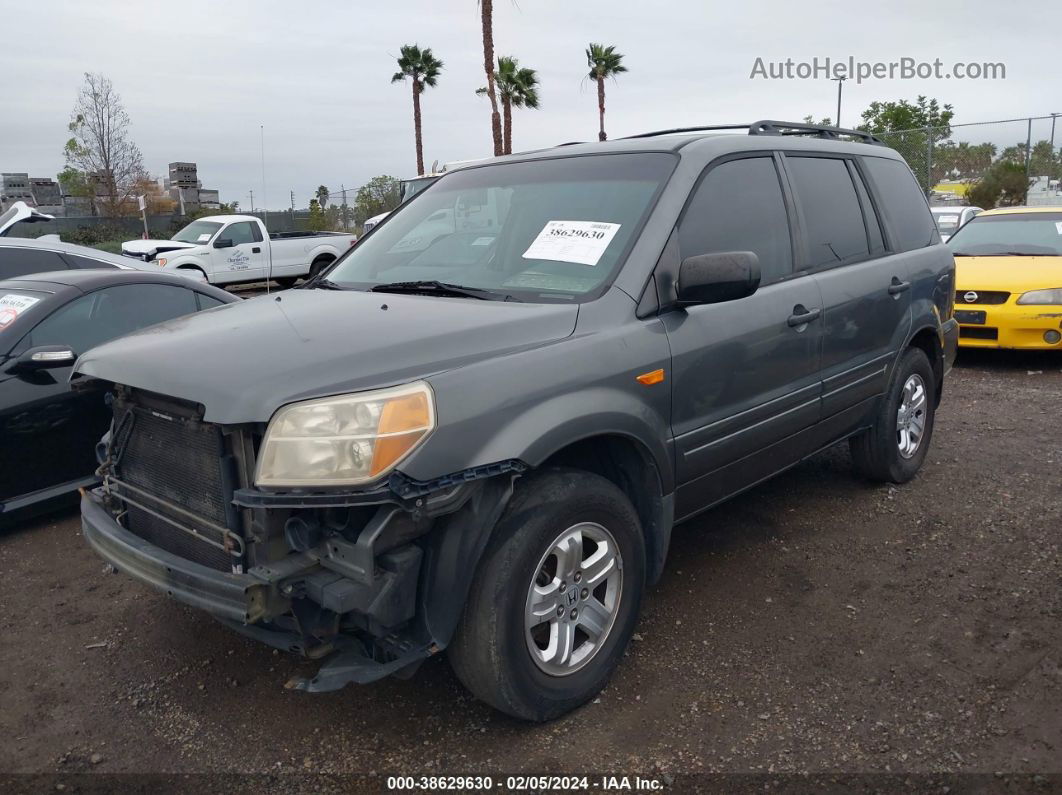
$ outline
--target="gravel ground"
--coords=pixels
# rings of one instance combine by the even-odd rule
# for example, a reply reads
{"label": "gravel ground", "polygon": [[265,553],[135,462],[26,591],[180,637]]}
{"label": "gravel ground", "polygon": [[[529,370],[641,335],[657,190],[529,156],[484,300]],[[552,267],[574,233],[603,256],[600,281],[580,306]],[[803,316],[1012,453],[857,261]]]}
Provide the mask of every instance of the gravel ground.
{"label": "gravel ground", "polygon": [[[928,462],[919,477],[903,487],[873,486],[852,477],[846,447],[829,450],[777,479],[676,530],[666,575],[649,597],[628,657],[599,699],[561,720],[535,727],[501,716],[466,695],[442,659],[431,659],[416,676],[317,696],[283,689],[284,681],[313,667],[240,637],[205,616],[110,572],[82,541],[75,513],[57,515],[0,533],[0,772],[47,774],[49,783],[79,773],[265,773],[291,787],[294,773],[376,774],[638,772],[680,781],[689,773],[1062,774],[1062,566],[1058,550],[1062,518],[1062,356],[971,351],[949,376]],[[1062,786],[1062,778],[1014,779],[1024,786]]]}

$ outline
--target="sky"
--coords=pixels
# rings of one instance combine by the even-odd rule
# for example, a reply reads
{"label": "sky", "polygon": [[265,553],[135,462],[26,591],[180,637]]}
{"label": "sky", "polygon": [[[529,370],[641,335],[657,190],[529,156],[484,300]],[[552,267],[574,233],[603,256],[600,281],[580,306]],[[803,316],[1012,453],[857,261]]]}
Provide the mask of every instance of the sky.
{"label": "sky", "polygon": [[[437,86],[422,96],[425,163],[478,158],[492,154],[488,100],[473,93],[485,83],[478,5],[472,0],[373,2],[346,0],[169,1],[57,0],[42,5],[24,0],[0,0],[0,14],[6,33],[0,59],[5,86],[0,94],[0,171],[28,171],[33,176],[53,176],[62,168],[67,121],[84,71],[102,73],[112,80],[132,120],[131,133],[151,174],[161,177],[170,161],[196,161],[204,188],[219,188],[222,201],[262,206],[263,189],[270,209],[287,207],[293,190],[297,207],[305,207],[317,186],[356,188],[374,175],[414,176],[415,166],[411,87],[390,82],[402,44],[428,46],[445,64]],[[826,79],[750,80],[757,57],[767,62],[856,59],[863,62],[941,59],[947,72],[955,62],[1004,62],[1006,80],[874,79],[845,82],[841,124],[854,127],[869,102],[927,95],[954,105],[956,124],[1062,112],[1062,2],[1037,3],[1035,14],[1004,12],[996,0],[932,3],[902,1],[870,6],[829,0],[710,3],[703,0],[660,0],[654,4],[627,0],[495,0],[495,52],[512,55],[539,72],[541,108],[514,113],[514,151],[597,137],[596,90],[587,77],[584,49],[589,41],[616,45],[630,71],[606,86],[606,128],[611,138],[670,127],[835,116],[837,84]],[[1009,144],[1025,137],[1020,123],[996,130]],[[1038,122],[1033,137],[1047,138],[1050,122]]]}

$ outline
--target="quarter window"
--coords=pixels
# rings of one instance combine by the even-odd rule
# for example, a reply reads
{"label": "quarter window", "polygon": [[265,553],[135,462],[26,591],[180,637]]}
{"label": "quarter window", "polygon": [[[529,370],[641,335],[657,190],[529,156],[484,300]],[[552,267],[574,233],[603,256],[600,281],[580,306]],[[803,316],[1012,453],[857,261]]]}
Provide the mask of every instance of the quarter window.
{"label": "quarter window", "polygon": [[894,249],[900,251],[922,248],[937,242],[936,228],[923,192],[907,164],[902,161],[877,157],[864,157],[863,162],[883,204],[883,211],[889,223]]}
{"label": "quarter window", "polygon": [[865,224],[854,184],[845,159],[789,156],[786,162],[801,209],[806,229],[808,257],[807,266],[813,268],[844,263],[869,256],[870,251]]}
{"label": "quarter window", "polygon": [[758,256],[761,273],[761,283],[766,284],[791,274],[793,269],[792,248],[787,214],[778,174],[772,157],[755,157],[729,161],[712,167],[696,189],[680,223],[679,234],[680,251],[683,258],[705,254],[734,251],[751,251]]}

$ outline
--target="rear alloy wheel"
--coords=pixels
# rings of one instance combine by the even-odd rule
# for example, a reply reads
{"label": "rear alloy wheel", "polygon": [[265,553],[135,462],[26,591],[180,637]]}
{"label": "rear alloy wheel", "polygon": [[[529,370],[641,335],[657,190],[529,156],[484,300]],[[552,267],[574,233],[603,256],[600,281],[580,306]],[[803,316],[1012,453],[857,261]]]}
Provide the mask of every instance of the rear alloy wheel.
{"label": "rear alloy wheel", "polygon": [[551,469],[522,477],[478,565],[460,624],[447,655],[460,681],[477,697],[504,712],[523,719],[541,721],[558,717],[591,699],[604,687],[622,656],[637,622],[645,574],[645,543],[637,515],[627,496],[611,482],[593,473],[571,469]]}
{"label": "rear alloy wheel", "polygon": [[855,469],[864,476],[877,481],[903,483],[914,477],[926,457],[933,431],[936,387],[932,368],[926,354],[919,348],[909,348],[901,356],[894,369],[888,390],[878,410],[873,427],[850,440],[850,448]]}
{"label": "rear alloy wheel", "polygon": [[897,413],[897,443],[899,454],[906,459],[912,458],[917,452],[924,437],[927,419],[927,388],[920,374],[914,373],[909,376],[904,384],[900,404]]}

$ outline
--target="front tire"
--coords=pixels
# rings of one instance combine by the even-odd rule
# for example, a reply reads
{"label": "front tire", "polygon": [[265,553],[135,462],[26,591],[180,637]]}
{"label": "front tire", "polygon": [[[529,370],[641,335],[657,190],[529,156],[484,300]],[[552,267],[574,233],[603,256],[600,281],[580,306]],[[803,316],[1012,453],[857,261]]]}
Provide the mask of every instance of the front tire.
{"label": "front tire", "polygon": [[928,452],[934,426],[935,412],[936,383],[931,365],[924,352],[917,348],[908,348],[899,359],[872,428],[850,440],[850,448],[854,466],[858,473],[870,479],[882,482],[904,483],[912,479],[921,467]]}
{"label": "front tire", "polygon": [[628,498],[612,483],[595,474],[571,469],[552,469],[521,479],[511,502],[497,527],[478,567],[464,613],[447,655],[458,678],[473,694],[502,712],[527,720],[542,721],[558,717],[591,699],[605,686],[627,646],[638,618],[645,577],[645,544],[638,517]]}

